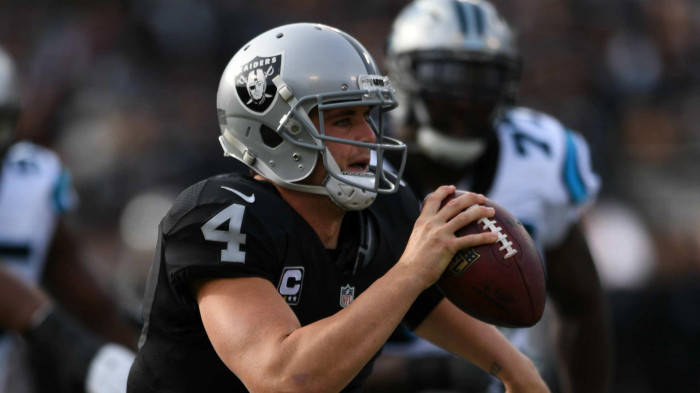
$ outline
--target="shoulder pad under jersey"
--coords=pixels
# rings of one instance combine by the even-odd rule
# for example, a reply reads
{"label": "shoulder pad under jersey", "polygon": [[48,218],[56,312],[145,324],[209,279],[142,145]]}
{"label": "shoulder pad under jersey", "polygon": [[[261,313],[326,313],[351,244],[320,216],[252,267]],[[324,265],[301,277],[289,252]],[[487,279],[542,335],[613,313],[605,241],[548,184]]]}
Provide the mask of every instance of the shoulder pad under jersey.
{"label": "shoulder pad under jersey", "polygon": [[[176,286],[200,278],[250,276],[273,277],[285,246],[286,238],[285,229],[276,224],[284,221],[285,206],[271,186],[240,175],[228,174],[209,178],[193,185],[180,194],[160,225],[163,258],[165,258],[169,276]],[[278,219],[270,219],[277,214]]]}
{"label": "shoulder pad under jersey", "polygon": [[592,169],[589,148],[584,138],[579,134],[565,127],[558,121],[549,115],[526,108],[512,108],[505,113],[502,122],[496,127],[500,146],[500,157],[492,188],[488,196],[501,204],[527,225],[537,229],[533,236],[545,247],[558,243],[566,232],[569,226],[579,218],[584,208],[595,200],[600,187],[599,179]]}

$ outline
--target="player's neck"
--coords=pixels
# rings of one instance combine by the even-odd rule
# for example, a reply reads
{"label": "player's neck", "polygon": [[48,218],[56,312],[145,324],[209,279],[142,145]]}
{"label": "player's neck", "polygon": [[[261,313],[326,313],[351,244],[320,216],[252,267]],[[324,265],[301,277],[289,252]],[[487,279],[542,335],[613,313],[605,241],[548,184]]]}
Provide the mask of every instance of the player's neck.
{"label": "player's neck", "polygon": [[312,228],[326,249],[332,249],[336,248],[340,230],[345,211],[332,202],[328,196],[287,189],[273,183],[282,197]]}
{"label": "player's neck", "polygon": [[313,229],[326,249],[336,249],[342,222],[345,212],[331,201],[327,196],[311,194],[308,194],[309,198],[315,200],[310,203],[305,203],[295,209]]}

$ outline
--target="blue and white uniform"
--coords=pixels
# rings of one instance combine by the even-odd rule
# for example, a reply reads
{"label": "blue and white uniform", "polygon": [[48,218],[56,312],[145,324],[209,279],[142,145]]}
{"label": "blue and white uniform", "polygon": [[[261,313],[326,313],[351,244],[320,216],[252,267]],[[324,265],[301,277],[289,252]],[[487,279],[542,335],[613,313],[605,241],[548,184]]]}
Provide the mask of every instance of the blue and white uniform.
{"label": "blue and white uniform", "polygon": [[[465,173],[461,180],[454,182],[458,189],[482,192],[517,217],[528,230],[542,253],[561,244],[572,225],[578,222],[586,208],[595,200],[600,188],[600,180],[592,169],[589,148],[584,138],[579,134],[565,127],[551,116],[527,108],[515,107],[505,111],[495,130],[498,143],[498,156],[492,176],[485,182],[480,178],[478,186],[474,184],[477,177],[485,177],[483,173]],[[534,327],[527,329],[502,329],[504,333],[519,350],[531,358],[541,372],[546,373],[549,369],[547,354],[552,346],[547,320],[550,313],[546,310],[544,318]],[[408,343],[390,343],[386,348],[386,353],[413,356],[444,353],[444,351],[421,339],[416,339]],[[409,157],[407,181],[411,182],[411,162]],[[492,385],[492,391],[498,391],[500,383]],[[433,190],[416,190],[425,193]]]}
{"label": "blue and white uniform", "polygon": [[[9,148],[3,160],[0,175],[0,262],[3,266],[26,282],[36,285],[40,280],[59,216],[74,205],[76,201],[76,195],[71,183],[69,173],[65,170],[56,154],[51,151],[28,142],[18,142]],[[0,390],[4,391],[8,368],[8,357],[13,345],[13,337],[0,331]]]}
{"label": "blue and white uniform", "polygon": [[[492,184],[486,195],[509,211],[525,225],[540,248],[546,250],[561,243],[570,226],[579,220],[583,211],[596,197],[600,187],[600,182],[591,165],[589,148],[585,140],[577,133],[564,127],[560,122],[548,115],[525,108],[513,108],[506,112],[496,131],[500,147],[499,159]],[[469,189],[469,184],[460,184],[458,188]]]}
{"label": "blue and white uniform", "polygon": [[[592,168],[588,145],[581,135],[565,127],[551,116],[525,108],[514,108],[507,111],[497,129],[500,153],[492,185],[486,195],[504,207],[524,224],[542,252],[560,245],[571,226],[579,221],[583,212],[596,198],[600,188],[600,181]],[[552,352],[551,333],[548,329],[548,312],[541,321],[531,329],[502,329],[515,347],[531,358],[541,372],[553,372],[547,352]],[[500,391],[493,385],[491,391]]]}

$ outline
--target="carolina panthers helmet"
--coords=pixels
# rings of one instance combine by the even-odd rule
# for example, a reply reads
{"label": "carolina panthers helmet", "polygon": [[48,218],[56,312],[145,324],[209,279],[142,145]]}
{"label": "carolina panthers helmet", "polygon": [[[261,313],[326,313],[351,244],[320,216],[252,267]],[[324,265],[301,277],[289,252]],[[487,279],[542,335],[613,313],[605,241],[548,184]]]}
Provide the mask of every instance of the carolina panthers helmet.
{"label": "carolina panthers helmet", "polygon": [[20,103],[19,90],[14,62],[8,53],[0,46],[0,153],[9,145],[14,138],[15,128],[19,113]]}
{"label": "carolina panthers helmet", "polygon": [[520,73],[520,61],[514,35],[508,25],[489,2],[482,0],[415,0],[403,9],[394,21],[387,45],[387,65],[389,76],[396,84],[397,93],[401,106],[391,116],[399,128],[411,129],[419,150],[436,161],[460,167],[476,159],[484,150],[487,138],[502,105],[515,99]]}
{"label": "carolina panthers helmet", "polygon": [[[337,205],[347,210],[364,209],[372,203],[378,193],[392,193],[397,191],[406,158],[406,146],[401,141],[383,135],[382,113],[397,106],[392,86],[386,76],[381,76],[373,59],[365,48],[351,36],[335,28],[320,24],[300,23],[281,26],[262,33],[243,46],[231,59],[222,75],[217,96],[217,105],[221,135],[219,139],[225,154],[234,157],[262,176],[285,188],[329,196]],[[327,136],[323,124],[323,112],[331,109],[352,106],[368,106],[370,110],[369,122],[377,137],[375,143],[371,143]],[[372,173],[350,173],[341,171],[325,144],[330,141],[365,147],[373,151],[377,161]],[[321,185],[302,184],[316,166],[320,155],[328,175]],[[385,172],[383,163],[385,151],[398,151],[403,158],[397,173]],[[320,121],[318,130],[308,116],[312,109],[317,109]]]}

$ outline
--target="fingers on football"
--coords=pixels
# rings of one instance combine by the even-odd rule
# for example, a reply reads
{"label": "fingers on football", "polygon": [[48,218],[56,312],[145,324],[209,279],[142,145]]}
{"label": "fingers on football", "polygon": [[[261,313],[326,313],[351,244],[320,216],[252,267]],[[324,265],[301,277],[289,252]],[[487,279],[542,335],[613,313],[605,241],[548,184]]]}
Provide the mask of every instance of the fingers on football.
{"label": "fingers on football", "polygon": [[[475,205],[486,203],[486,197],[480,194],[469,192],[464,192],[464,193],[446,203],[438,213],[439,216],[446,221],[451,220],[462,212]],[[480,216],[475,219],[481,218]]]}
{"label": "fingers on football", "polygon": [[[495,213],[495,208],[479,205],[472,205],[467,209],[460,213],[451,220],[447,224],[451,230],[457,231],[461,228],[475,221],[485,217],[492,217]],[[477,245],[493,243],[498,240],[498,234],[490,231],[486,231],[477,234],[473,234],[462,236],[457,236],[456,240],[458,244],[458,249],[461,249],[465,247],[472,247]]]}
{"label": "fingers on football", "polygon": [[445,185],[439,187],[434,191],[427,196],[424,200],[422,211],[423,213],[434,214],[439,210],[442,202],[445,198],[455,192],[456,187],[452,185]]}
{"label": "fingers on football", "polygon": [[456,237],[456,249],[463,249],[477,246],[485,244],[490,244],[495,242],[498,240],[498,236],[496,233],[488,231],[489,232],[483,232],[476,234],[471,234],[463,236]]}
{"label": "fingers on football", "polygon": [[495,209],[484,205],[473,204],[457,214],[451,219],[448,221],[447,226],[450,232],[455,232],[473,222],[485,217],[492,217],[495,213]]}

